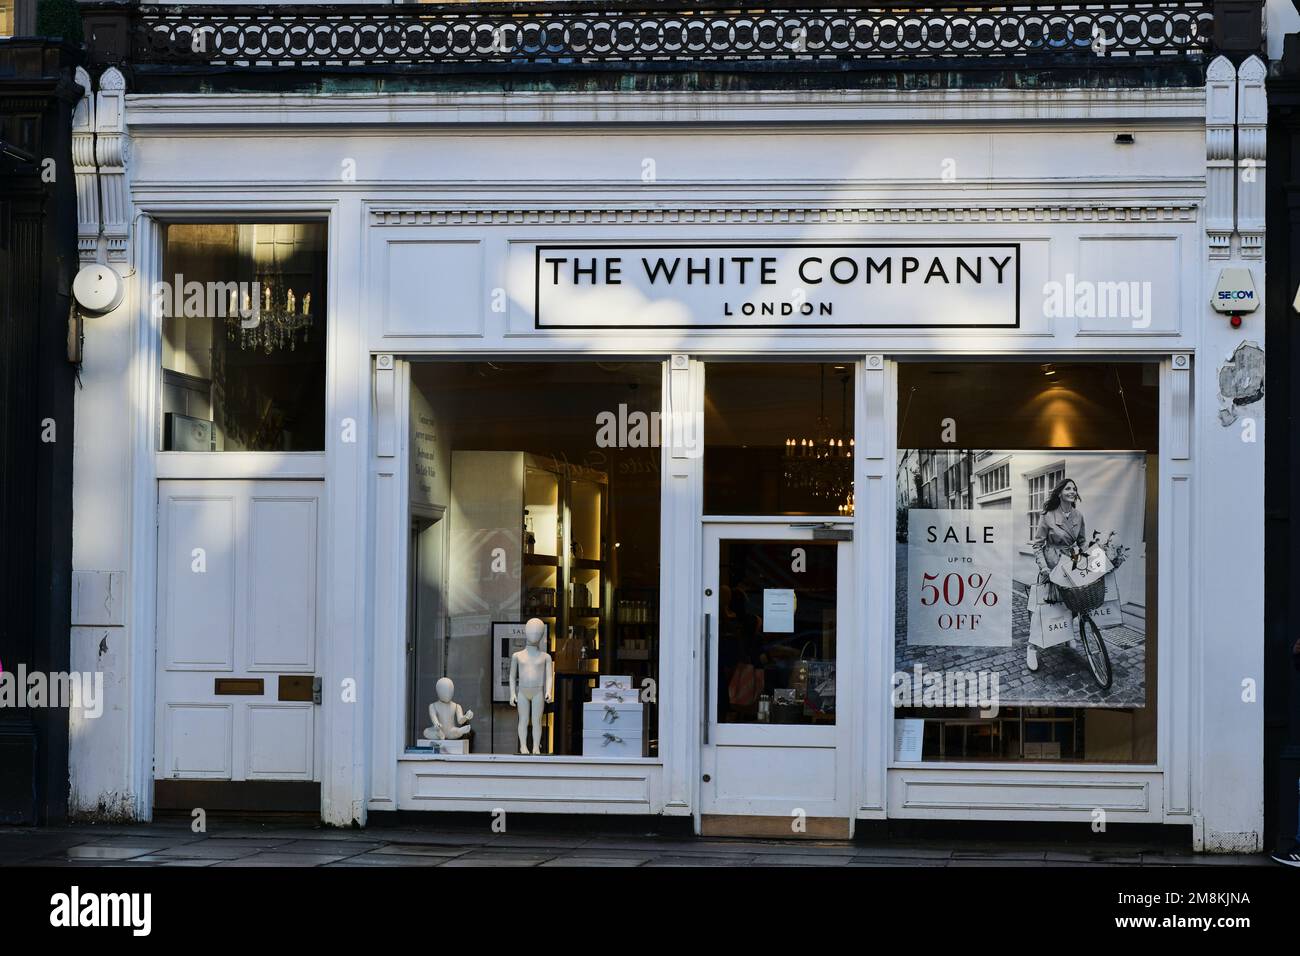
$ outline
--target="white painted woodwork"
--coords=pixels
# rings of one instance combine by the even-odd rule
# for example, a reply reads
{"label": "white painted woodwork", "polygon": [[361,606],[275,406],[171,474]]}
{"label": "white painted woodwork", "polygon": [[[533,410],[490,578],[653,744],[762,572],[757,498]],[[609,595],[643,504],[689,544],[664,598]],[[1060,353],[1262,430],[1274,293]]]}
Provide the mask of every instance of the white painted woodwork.
{"label": "white painted woodwork", "polygon": [[[266,780],[319,780],[317,706],[310,701],[279,701],[280,675],[314,676],[316,672],[321,592],[320,539],[322,482],[167,481],[159,483],[158,532],[159,541],[156,776],[161,779]],[[261,679],[262,694],[230,696],[215,693],[217,679]]]}

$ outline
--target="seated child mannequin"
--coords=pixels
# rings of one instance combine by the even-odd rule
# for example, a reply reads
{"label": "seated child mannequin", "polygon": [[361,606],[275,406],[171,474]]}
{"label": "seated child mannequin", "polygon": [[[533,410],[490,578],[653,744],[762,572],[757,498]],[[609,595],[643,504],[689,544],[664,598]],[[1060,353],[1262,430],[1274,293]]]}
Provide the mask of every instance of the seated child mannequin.
{"label": "seated child mannequin", "polygon": [[432,726],[425,729],[422,735],[428,740],[458,740],[467,736],[471,730],[469,724],[474,712],[462,710],[461,706],[453,701],[454,684],[449,678],[443,677],[437,681],[436,688],[437,700],[429,705],[429,710]]}

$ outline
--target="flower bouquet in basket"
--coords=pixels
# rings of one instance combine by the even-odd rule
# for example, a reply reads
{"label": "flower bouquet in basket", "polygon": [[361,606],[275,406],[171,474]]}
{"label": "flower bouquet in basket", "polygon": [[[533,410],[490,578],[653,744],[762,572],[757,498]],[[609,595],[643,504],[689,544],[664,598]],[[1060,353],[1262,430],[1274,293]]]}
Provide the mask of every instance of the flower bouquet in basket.
{"label": "flower bouquet in basket", "polygon": [[1113,529],[1103,543],[1102,547],[1106,555],[1111,562],[1113,568],[1117,569],[1126,561],[1131,549],[1125,545],[1113,543],[1116,533]]}

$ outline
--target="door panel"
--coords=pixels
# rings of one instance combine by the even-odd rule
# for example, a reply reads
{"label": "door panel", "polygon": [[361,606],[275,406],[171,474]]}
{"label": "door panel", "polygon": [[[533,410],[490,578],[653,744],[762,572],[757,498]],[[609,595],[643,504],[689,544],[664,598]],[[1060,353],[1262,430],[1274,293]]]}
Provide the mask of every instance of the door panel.
{"label": "door panel", "polygon": [[307,703],[294,705],[250,704],[247,708],[247,730],[248,762],[246,775],[249,779],[312,780],[315,706]]}
{"label": "door panel", "polygon": [[[800,746],[776,749],[767,748],[718,746],[716,758],[717,797],[721,800],[743,803],[780,801],[784,806],[784,815],[810,799],[825,803],[834,803],[836,795],[836,754],[833,747]],[[780,766],[780,773],[774,773],[773,768]]]}
{"label": "door panel", "polygon": [[709,616],[706,709],[707,735],[702,758],[701,814],[715,817],[745,815],[790,819],[801,811],[806,817],[848,817],[848,723],[835,683],[852,648],[844,645],[851,630],[849,592],[851,548],[847,542],[812,540],[811,530],[780,525],[736,523],[705,527],[705,612]]}
{"label": "door panel", "polygon": [[213,488],[209,493],[186,494],[178,488],[176,494],[168,498],[165,531],[160,532],[161,632],[163,656],[170,670],[230,670],[234,665],[235,631],[235,579],[236,505],[234,498]]}
{"label": "door panel", "polygon": [[161,713],[166,745],[164,751],[171,757],[162,764],[168,769],[167,776],[226,779],[230,778],[233,731],[233,708],[229,705],[168,703]]}
{"label": "door panel", "polygon": [[249,625],[251,636],[249,669],[309,674],[314,664],[317,558],[317,498],[259,497],[252,498],[251,511],[249,574]]}
{"label": "door panel", "polygon": [[166,481],[159,483],[158,661],[155,777],[161,779],[318,781],[317,706],[309,702],[280,700],[280,675],[314,676],[321,592],[319,555],[322,482]]}

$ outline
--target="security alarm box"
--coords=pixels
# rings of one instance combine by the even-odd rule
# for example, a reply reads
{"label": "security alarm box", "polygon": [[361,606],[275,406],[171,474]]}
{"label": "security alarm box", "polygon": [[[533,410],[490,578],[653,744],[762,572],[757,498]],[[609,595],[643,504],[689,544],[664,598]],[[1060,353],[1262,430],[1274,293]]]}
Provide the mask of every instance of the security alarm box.
{"label": "security alarm box", "polygon": [[1255,311],[1259,304],[1251,269],[1232,267],[1222,269],[1212,299],[1212,307],[1219,313],[1246,313]]}

